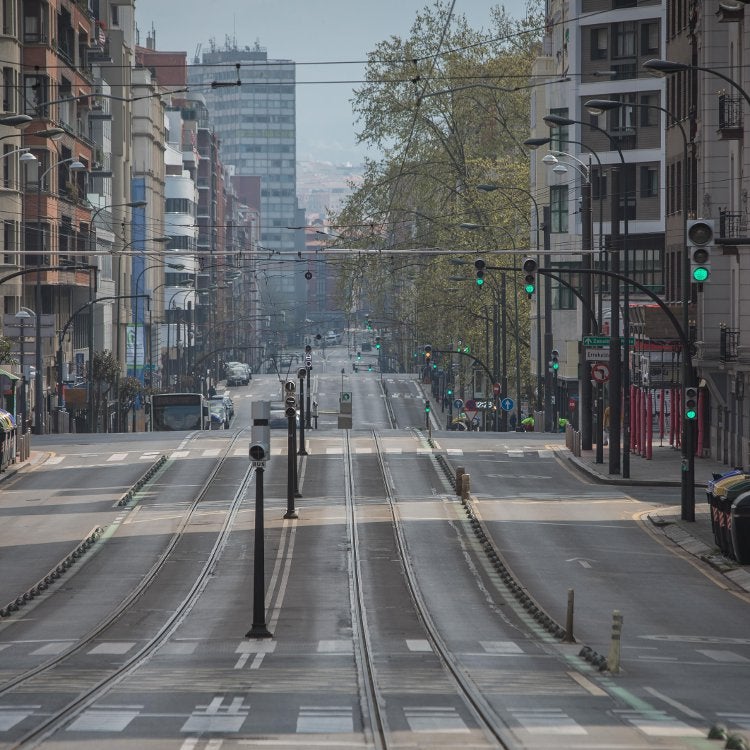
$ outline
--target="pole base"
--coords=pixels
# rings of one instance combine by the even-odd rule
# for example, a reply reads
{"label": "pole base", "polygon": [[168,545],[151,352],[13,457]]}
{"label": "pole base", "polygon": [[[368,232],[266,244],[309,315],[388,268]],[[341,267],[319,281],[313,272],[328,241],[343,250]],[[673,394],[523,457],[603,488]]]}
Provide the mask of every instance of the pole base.
{"label": "pole base", "polygon": [[272,634],[266,627],[265,623],[260,624],[253,624],[250,630],[246,633],[245,638],[273,638]]}
{"label": "pole base", "polygon": [[294,493],[294,497],[297,498],[301,498],[303,497],[301,493],[299,491],[295,491]]}
{"label": "pole base", "polygon": [[299,515],[298,511],[296,509],[292,510],[288,510],[284,515],[283,518],[286,519],[298,519]]}
{"label": "pole base", "polygon": [[297,454],[299,456],[307,456],[308,454],[308,452],[306,450],[302,449],[300,449]]}

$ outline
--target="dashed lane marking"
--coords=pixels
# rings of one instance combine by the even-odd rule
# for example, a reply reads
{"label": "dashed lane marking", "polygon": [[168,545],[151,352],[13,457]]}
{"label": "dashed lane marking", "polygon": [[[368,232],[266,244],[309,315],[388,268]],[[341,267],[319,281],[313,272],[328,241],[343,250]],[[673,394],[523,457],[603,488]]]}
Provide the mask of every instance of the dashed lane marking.
{"label": "dashed lane marking", "polygon": [[135,646],[135,642],[103,642],[87,652],[90,655],[122,655],[126,653]]}
{"label": "dashed lane marking", "polygon": [[228,704],[224,706],[224,696],[220,695],[213,698],[208,705],[198,705],[182,727],[181,732],[202,733],[235,733],[240,731],[245,720],[249,713],[249,706],[244,704],[244,698],[240,696],[233,697]]}
{"label": "dashed lane marking", "polygon": [[697,649],[697,652],[715,661],[725,663],[746,663],[750,660],[743,656],[734,652],[727,650],[721,650]]}
{"label": "dashed lane marking", "polygon": [[518,644],[512,641],[480,641],[480,644],[487,653],[494,654],[508,655],[523,654],[524,652]]}
{"label": "dashed lane marking", "polygon": [[347,640],[320,640],[317,647],[317,652],[320,653],[337,654],[348,655],[353,653],[353,645],[351,641]]}
{"label": "dashed lane marking", "polygon": [[189,456],[190,451],[186,450],[176,450],[171,453],[171,457],[174,458],[183,458]]}
{"label": "dashed lane marking", "polygon": [[613,712],[647,736],[656,737],[703,737],[704,733],[673,717],[662,711],[653,710],[645,711],[623,710],[617,710]]}
{"label": "dashed lane marking", "polygon": [[296,727],[297,733],[353,733],[353,723],[352,708],[348,706],[300,706]]}
{"label": "dashed lane marking", "polygon": [[454,707],[441,707],[422,706],[418,707],[404,707],[404,715],[411,730],[415,732],[445,732],[468,733],[469,729]]}
{"label": "dashed lane marking", "polygon": [[139,714],[144,706],[102,706],[86,710],[67,727],[65,731],[106,732],[123,732],[128,726]]}
{"label": "dashed lane marking", "polygon": [[35,711],[40,709],[41,705],[30,705],[26,706],[21,705],[10,707],[0,707],[0,731],[4,732],[9,730],[30,716],[34,714]]}
{"label": "dashed lane marking", "polygon": [[510,708],[509,711],[525,730],[532,734],[581,735],[588,734],[587,730],[559,708],[521,709]]}
{"label": "dashed lane marking", "polygon": [[201,455],[204,457],[214,457],[218,456],[220,452],[220,448],[216,448],[214,449],[207,449],[203,450]]}
{"label": "dashed lane marking", "polygon": [[408,649],[413,652],[432,652],[432,648],[428,640],[424,639],[407,639],[406,644]]}
{"label": "dashed lane marking", "polygon": [[111,455],[107,459],[108,462],[122,461],[127,457],[128,453],[127,452],[123,453],[115,453]]}

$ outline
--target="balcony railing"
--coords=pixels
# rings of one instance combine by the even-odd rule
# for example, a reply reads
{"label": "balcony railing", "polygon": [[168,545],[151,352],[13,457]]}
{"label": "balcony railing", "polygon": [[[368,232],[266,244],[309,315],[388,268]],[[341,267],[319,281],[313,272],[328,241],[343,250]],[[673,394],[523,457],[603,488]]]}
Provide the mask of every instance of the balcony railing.
{"label": "balcony railing", "polygon": [[737,212],[731,212],[723,209],[719,209],[719,230],[717,244],[750,244],[750,231],[748,227],[747,215]]}
{"label": "balcony railing", "polygon": [[723,362],[733,362],[737,360],[738,356],[738,351],[739,337],[740,333],[739,329],[731,329],[722,324],[720,328],[719,351],[719,359]]}
{"label": "balcony railing", "polygon": [[722,92],[719,96],[719,131],[721,139],[738,139],[742,137],[742,100],[738,97],[731,97]]}

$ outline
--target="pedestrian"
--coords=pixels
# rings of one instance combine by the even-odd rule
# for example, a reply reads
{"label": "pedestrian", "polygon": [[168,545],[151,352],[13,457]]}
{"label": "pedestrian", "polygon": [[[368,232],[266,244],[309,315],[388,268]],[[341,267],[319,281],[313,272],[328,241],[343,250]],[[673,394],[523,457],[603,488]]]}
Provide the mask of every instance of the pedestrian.
{"label": "pedestrian", "polygon": [[509,420],[510,430],[511,431],[515,431],[517,426],[517,417],[515,412],[511,413]]}
{"label": "pedestrian", "polygon": [[212,398],[216,396],[216,390],[214,386],[210,385],[208,390],[208,394],[209,398]]}
{"label": "pedestrian", "polygon": [[609,440],[610,416],[610,408],[608,404],[604,411],[603,418],[603,445],[607,447]]}

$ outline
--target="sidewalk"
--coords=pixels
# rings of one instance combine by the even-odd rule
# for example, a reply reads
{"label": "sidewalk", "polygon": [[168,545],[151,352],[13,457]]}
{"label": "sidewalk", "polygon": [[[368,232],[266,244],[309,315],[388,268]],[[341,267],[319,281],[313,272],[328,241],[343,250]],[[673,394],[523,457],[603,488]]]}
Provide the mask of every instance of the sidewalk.
{"label": "sidewalk", "polygon": [[[651,522],[654,531],[661,533],[688,553],[706,562],[721,574],[745,591],[750,592],[750,565],[741,565],[723,556],[716,546],[711,525],[709,506],[705,494],[706,483],[713,478],[713,474],[726,474],[733,468],[709,458],[695,458],[696,501],[694,522],[682,521],[680,505],[666,506],[647,514],[646,518]],[[603,463],[596,464],[596,451],[583,451],[579,458],[568,452],[567,457],[572,464],[595,481],[620,486],[680,487],[682,459],[680,451],[668,446],[654,446],[652,459],[646,459],[636,454],[630,454],[630,478],[623,478],[621,474],[609,475],[609,447],[604,448]]]}

